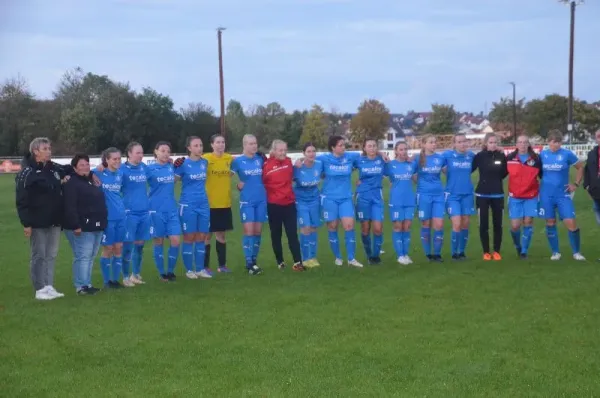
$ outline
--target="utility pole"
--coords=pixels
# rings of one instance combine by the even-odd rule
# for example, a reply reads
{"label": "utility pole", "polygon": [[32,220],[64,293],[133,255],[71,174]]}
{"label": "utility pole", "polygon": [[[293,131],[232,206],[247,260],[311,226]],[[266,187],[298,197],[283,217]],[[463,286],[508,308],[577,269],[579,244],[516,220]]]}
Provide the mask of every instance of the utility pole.
{"label": "utility pole", "polygon": [[222,45],[222,32],[227,28],[221,27],[217,27],[218,49],[219,74],[220,92],[220,134],[224,137],[226,137],[225,124],[225,109],[224,86],[223,68]]}
{"label": "utility pole", "polygon": [[511,84],[513,88],[513,102],[512,106],[513,116],[513,135],[514,143],[516,146],[517,138],[517,115],[516,94],[516,84],[517,83],[513,82],[508,83]]}

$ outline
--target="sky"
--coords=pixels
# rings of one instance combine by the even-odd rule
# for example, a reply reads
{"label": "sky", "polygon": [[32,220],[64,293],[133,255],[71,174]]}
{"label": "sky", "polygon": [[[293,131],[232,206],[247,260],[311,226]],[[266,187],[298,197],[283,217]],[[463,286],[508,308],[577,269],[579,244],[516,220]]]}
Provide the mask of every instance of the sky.
{"label": "sky", "polygon": [[[532,99],[551,93],[568,94],[569,7],[553,0],[243,0],[0,0],[0,79],[23,76],[36,96],[49,98],[65,71],[79,66],[84,70],[129,83],[134,90],[149,86],[172,97],[178,109],[192,102],[201,102],[219,110],[217,41],[216,28],[224,25],[223,42],[225,98],[239,100],[245,107],[276,101],[289,110],[309,108],[314,103],[342,112],[354,112],[362,100],[372,97],[383,101],[393,113],[430,110],[432,102],[454,104],[458,111],[479,112],[489,110],[493,102],[504,96],[512,96],[511,80],[517,83],[517,96]],[[588,101],[600,100],[600,55],[598,42],[600,35],[600,1],[588,1],[577,9],[575,64],[575,96]]]}

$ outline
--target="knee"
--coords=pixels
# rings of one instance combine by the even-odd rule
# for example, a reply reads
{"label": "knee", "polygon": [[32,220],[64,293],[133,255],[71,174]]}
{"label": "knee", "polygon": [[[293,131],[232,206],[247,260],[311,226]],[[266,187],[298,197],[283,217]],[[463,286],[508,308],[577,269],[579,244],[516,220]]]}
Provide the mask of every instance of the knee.
{"label": "knee", "polygon": [[171,246],[176,247],[180,245],[180,240],[179,236],[173,236],[169,238]]}

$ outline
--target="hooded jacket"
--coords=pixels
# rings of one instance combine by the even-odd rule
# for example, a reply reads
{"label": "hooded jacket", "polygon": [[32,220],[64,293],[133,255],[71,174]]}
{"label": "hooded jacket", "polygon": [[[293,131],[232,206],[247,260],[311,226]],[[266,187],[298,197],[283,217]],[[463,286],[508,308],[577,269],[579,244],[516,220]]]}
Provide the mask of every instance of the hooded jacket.
{"label": "hooded jacket", "polygon": [[265,162],[263,166],[263,181],[267,194],[267,202],[271,204],[281,205],[283,206],[295,203],[295,195],[293,189],[293,165],[290,158],[286,157],[283,161],[274,157],[269,157]]}

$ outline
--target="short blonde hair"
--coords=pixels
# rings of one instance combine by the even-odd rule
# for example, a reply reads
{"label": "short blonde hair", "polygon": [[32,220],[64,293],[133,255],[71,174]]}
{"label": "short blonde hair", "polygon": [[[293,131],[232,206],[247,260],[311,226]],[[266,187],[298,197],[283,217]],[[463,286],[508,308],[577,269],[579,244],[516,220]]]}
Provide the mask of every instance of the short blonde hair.
{"label": "short blonde hair", "polygon": [[287,146],[287,143],[284,141],[279,139],[275,139],[274,141],[273,139],[271,146],[270,153],[273,154],[279,145],[283,145]]}
{"label": "short blonde hair", "polygon": [[243,144],[247,144],[245,143],[249,142],[247,141],[252,139],[257,140],[255,135],[251,134],[245,134],[243,137],[242,142],[243,140]]}

